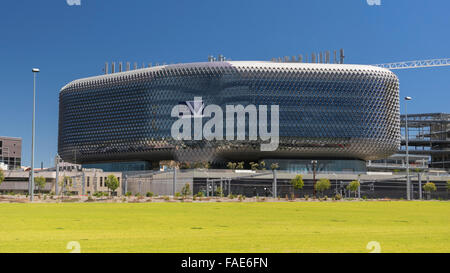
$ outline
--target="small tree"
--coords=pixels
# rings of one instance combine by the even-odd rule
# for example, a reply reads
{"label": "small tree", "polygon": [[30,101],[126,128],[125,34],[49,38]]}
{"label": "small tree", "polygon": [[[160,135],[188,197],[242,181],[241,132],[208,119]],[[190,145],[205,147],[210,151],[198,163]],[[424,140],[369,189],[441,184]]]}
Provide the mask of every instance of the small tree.
{"label": "small tree", "polygon": [[[447,183],[447,197],[450,190],[450,180],[448,180]],[[1,185],[1,181],[0,183]]]}
{"label": "small tree", "polygon": [[243,162],[238,162],[237,167],[235,168],[240,169],[244,169],[244,162],[242,161]]}
{"label": "small tree", "polygon": [[181,191],[181,193],[183,196],[184,197],[185,197],[192,194],[192,192],[190,188],[190,184],[188,183],[186,183],[183,187]]}
{"label": "small tree", "polygon": [[[296,175],[291,181],[291,183],[293,187],[294,191],[296,189],[300,190],[304,187],[304,183],[302,175]],[[294,195],[294,193],[291,194]]]}
{"label": "small tree", "polygon": [[114,193],[119,186],[119,182],[117,178],[113,174],[109,175],[105,181],[105,183],[106,187],[112,191]]}
{"label": "small tree", "polygon": [[331,183],[330,183],[329,179],[323,178],[316,183],[315,188],[315,189],[323,194],[324,191],[329,189],[331,187]]}
{"label": "small tree", "polygon": [[291,181],[291,183],[294,189],[302,189],[304,185],[304,183],[302,175],[296,175]]}
{"label": "small tree", "polygon": [[448,199],[448,195],[450,190],[450,180],[448,180],[447,183],[447,197]]}
{"label": "small tree", "polygon": [[228,162],[227,164],[227,168],[232,169],[230,170],[235,170],[237,165],[237,163],[232,162]]}
{"label": "small tree", "polygon": [[46,180],[45,177],[41,176],[37,177],[35,177],[34,180],[35,185],[38,187],[39,193],[40,194],[43,189],[44,189],[46,184]]}
{"label": "small tree", "polygon": [[275,170],[279,168],[279,164],[277,163],[272,163],[270,167],[271,167],[271,170]]}
{"label": "small tree", "polygon": [[357,193],[359,186],[360,188],[360,182],[356,180],[355,180],[351,182],[347,185],[347,189],[351,192],[354,192],[355,196],[355,198]]}
{"label": "small tree", "polygon": [[436,191],[437,189],[435,184],[431,182],[426,183],[423,187],[423,190],[428,193],[429,199],[431,198],[431,192]]}
{"label": "small tree", "polygon": [[259,164],[254,162],[250,162],[250,164],[251,170],[256,171],[258,169],[259,165]]}
{"label": "small tree", "polygon": [[73,181],[72,177],[66,176],[64,176],[62,180],[62,181],[59,182],[59,186],[62,187],[61,194],[62,195],[64,195],[65,191],[66,191],[72,187]]}
{"label": "small tree", "polygon": [[259,165],[261,171],[262,170],[266,170],[265,166],[266,167],[265,161],[261,161]]}
{"label": "small tree", "polygon": [[220,197],[223,197],[223,191],[222,187],[218,186],[220,187],[217,187],[216,191],[216,195]]}
{"label": "small tree", "polygon": [[2,169],[0,169],[0,186],[1,184],[4,180],[5,176],[4,178],[4,173]]}

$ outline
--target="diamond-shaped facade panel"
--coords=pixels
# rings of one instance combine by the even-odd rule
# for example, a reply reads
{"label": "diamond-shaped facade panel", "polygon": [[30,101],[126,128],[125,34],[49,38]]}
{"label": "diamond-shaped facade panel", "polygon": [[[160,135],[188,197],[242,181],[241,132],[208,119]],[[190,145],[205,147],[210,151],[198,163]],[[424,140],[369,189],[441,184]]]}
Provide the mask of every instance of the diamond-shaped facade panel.
{"label": "diamond-shaped facade panel", "polygon": [[[154,161],[170,159],[185,161],[255,160],[263,158],[344,158],[369,160],[387,157],[398,150],[400,142],[399,87],[398,78],[389,70],[371,66],[351,65],[252,62],[229,62],[196,63],[161,66],[76,80],[62,88],[60,95],[58,152],[65,161],[80,163],[92,163],[114,161]],[[277,151],[260,152],[260,141],[192,140],[174,140],[171,136],[171,126],[178,119],[170,116],[172,108],[181,102],[192,101],[195,97],[201,97],[205,105],[216,104],[225,109],[227,105],[269,105],[279,105],[279,128],[280,142]]]}

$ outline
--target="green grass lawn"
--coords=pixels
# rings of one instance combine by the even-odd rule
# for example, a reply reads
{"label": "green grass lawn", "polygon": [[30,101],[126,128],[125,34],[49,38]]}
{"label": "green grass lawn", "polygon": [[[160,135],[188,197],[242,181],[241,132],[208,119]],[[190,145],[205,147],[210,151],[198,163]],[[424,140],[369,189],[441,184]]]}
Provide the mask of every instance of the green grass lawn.
{"label": "green grass lawn", "polygon": [[64,203],[42,204],[0,204],[0,252],[70,252],[66,248],[68,241],[78,241],[81,246],[81,252],[369,252],[366,248],[368,241],[379,241],[382,252],[450,252],[450,203],[434,201],[428,202],[402,202],[322,202],[238,203]]}

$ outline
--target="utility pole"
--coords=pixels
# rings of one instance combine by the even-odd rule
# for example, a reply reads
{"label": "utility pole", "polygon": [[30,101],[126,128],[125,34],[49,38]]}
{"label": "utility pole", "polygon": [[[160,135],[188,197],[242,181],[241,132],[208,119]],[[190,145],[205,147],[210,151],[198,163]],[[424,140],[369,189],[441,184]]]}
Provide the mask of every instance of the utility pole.
{"label": "utility pole", "polygon": [[33,202],[34,198],[34,153],[35,147],[34,149],[35,143],[35,121],[36,91],[36,74],[40,72],[40,69],[36,68],[33,68],[32,71],[34,76],[33,93],[33,105],[32,126],[32,142],[31,163],[31,171],[29,187],[30,189],[30,201]]}
{"label": "utility pole", "polygon": [[55,174],[55,195],[58,196],[58,191],[59,175],[59,164],[60,158],[58,154],[57,154],[55,158],[55,169],[56,167]]}
{"label": "utility pole", "polygon": [[275,169],[271,170],[273,171],[273,197],[276,198],[278,197],[277,190],[277,170]]}
{"label": "utility pole", "polygon": [[405,130],[406,150],[406,158],[407,178],[407,200],[411,200],[411,184],[410,179],[409,160],[409,153],[408,148],[409,150],[408,143],[408,123],[407,106],[407,102],[411,100],[412,100],[412,98],[407,96],[407,97],[403,98],[405,99]]}
{"label": "utility pole", "polygon": [[312,160],[311,162],[313,166],[313,194],[315,198],[316,196],[316,168],[317,160]]}
{"label": "utility pole", "polygon": [[421,201],[423,197],[422,194],[422,177],[420,173],[418,175],[419,194],[419,198]]}
{"label": "utility pole", "polygon": [[173,197],[175,197],[176,189],[176,178],[177,180],[176,174],[177,176],[176,171],[177,173],[176,168],[175,166],[173,169],[173,182],[172,189]]}
{"label": "utility pole", "polygon": [[361,199],[361,194],[360,187],[361,189],[360,175],[358,175],[358,199]]}

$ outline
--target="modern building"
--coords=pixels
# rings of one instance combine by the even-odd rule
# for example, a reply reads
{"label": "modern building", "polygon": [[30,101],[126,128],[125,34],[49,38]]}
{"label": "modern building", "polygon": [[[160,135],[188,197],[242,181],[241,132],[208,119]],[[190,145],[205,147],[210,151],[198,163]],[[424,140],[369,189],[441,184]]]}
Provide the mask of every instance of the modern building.
{"label": "modern building", "polygon": [[5,164],[9,170],[20,169],[21,167],[21,159],[22,143],[22,139],[14,137],[4,137],[0,136],[0,162]]}
{"label": "modern building", "polygon": [[[227,161],[282,161],[282,168],[298,171],[312,169],[311,160],[318,160],[316,167],[326,171],[365,171],[365,161],[385,158],[397,152],[400,144],[399,84],[396,75],[387,69],[364,65],[285,63],[254,61],[222,61],[216,62],[178,64],[152,67],[76,80],[63,87],[60,92],[58,152],[63,160],[88,167],[101,167],[110,171],[127,170],[141,170],[157,168],[161,160],[174,160],[180,162],[209,162],[216,166],[225,166]],[[173,135],[176,122],[182,123],[182,137]],[[273,140],[277,142],[274,149],[263,150],[261,146]],[[210,105],[219,107],[219,111],[207,112]],[[245,129],[241,136],[236,127],[243,124]],[[229,105],[238,113],[228,116]],[[256,120],[252,113],[252,109],[259,110]],[[218,126],[224,124],[230,126],[230,131]],[[270,135],[278,130],[277,135]]]}

